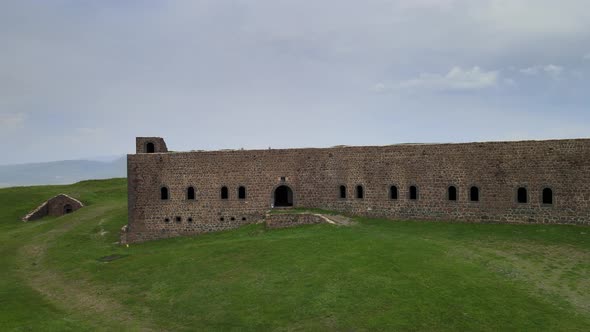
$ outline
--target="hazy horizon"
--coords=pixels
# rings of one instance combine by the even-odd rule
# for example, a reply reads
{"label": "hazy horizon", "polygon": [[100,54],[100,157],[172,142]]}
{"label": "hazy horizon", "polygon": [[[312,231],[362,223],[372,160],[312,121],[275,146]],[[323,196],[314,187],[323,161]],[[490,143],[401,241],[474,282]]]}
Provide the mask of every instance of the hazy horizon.
{"label": "hazy horizon", "polygon": [[[499,140],[475,141],[453,142],[422,142],[418,143],[410,142],[402,142],[387,144],[388,143],[369,145],[344,145],[322,146],[298,146],[278,148],[269,147],[253,148],[249,149],[235,148],[209,149],[203,149],[175,150],[168,147],[170,151],[176,153],[202,151],[213,151],[236,150],[264,150],[268,148],[273,149],[285,149],[326,148],[341,147],[339,146],[350,147],[375,146],[408,145],[418,145],[459,144],[480,143],[507,142],[530,141],[561,140],[567,140],[590,139],[590,137],[571,137],[569,138],[563,138],[527,139]],[[35,161],[11,164],[0,164],[0,166],[11,166],[28,165],[45,164],[74,161],[90,161],[108,164],[119,159],[127,158],[127,154],[135,154],[135,151],[131,151],[126,154],[107,156],[98,156],[75,159],[50,160],[42,161]]]}

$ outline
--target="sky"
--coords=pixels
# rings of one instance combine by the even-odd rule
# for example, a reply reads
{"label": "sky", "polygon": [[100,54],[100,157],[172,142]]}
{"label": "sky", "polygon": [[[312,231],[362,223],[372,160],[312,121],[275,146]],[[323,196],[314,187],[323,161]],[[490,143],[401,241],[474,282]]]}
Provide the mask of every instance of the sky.
{"label": "sky", "polygon": [[337,145],[386,145],[390,144],[575,138],[590,137],[590,12],[587,0],[318,0],[310,1],[292,0],[119,1],[1,0],[0,7],[0,164],[7,164],[83,158],[133,153],[135,136],[163,136],[171,150],[198,150],[308,147],[327,147]]}

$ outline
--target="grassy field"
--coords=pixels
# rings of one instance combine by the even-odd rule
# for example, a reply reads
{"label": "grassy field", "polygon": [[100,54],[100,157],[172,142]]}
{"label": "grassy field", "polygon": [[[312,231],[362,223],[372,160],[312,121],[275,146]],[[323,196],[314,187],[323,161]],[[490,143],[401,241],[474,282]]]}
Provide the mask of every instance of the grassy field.
{"label": "grassy field", "polygon": [[[317,330],[488,331],[508,330],[517,331],[590,331],[590,227],[535,225],[489,225],[393,221],[357,218],[354,226],[311,225],[293,229],[267,230],[261,225],[251,225],[233,231],[188,238],[178,238],[122,247],[116,244],[120,227],[126,223],[126,181],[117,180],[89,181],[69,186],[49,186],[0,189],[0,331],[166,330],[171,331],[211,330]],[[79,198],[89,206],[71,215],[27,223],[20,222],[18,218],[50,196],[62,192]]]}

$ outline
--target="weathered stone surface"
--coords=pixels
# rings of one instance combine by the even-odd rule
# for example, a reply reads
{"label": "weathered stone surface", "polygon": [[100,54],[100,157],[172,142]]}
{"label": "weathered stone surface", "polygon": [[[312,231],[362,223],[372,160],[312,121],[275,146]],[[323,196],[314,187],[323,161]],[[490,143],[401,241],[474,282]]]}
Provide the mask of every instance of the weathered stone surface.
{"label": "weathered stone surface", "polygon": [[38,207],[21,219],[24,221],[31,221],[39,219],[45,216],[59,216],[73,212],[84,206],[80,201],[67,195],[63,194],[60,194],[56,196],[43,203]]}
{"label": "weathered stone surface", "polygon": [[265,217],[265,223],[267,227],[273,229],[294,227],[304,225],[324,223],[327,221],[319,215],[307,213],[300,213],[298,214],[270,214]]}
{"label": "weathered stone surface", "polygon": [[148,144],[152,144],[154,149],[153,153],[164,153],[168,152],[167,146],[165,142],[162,138],[158,137],[137,137],[136,140],[136,153],[148,153]]}
{"label": "weathered stone surface", "polygon": [[[590,143],[589,139],[455,144],[423,144],[370,147],[339,147],[322,149],[240,150],[166,153],[165,143],[151,138],[137,138],[138,154],[128,156],[129,220],[127,231],[122,233],[126,241],[133,242],[229,229],[261,220],[273,203],[273,190],[280,185],[287,185],[292,189],[294,207],[329,209],[353,215],[399,219],[479,222],[590,224]],[[516,192],[520,186],[528,189],[528,204],[517,203]],[[552,206],[542,204],[543,188],[551,188],[554,194]],[[469,191],[473,185],[479,188],[480,202],[470,202]],[[146,140],[156,142],[156,153],[143,153]],[[448,201],[447,189],[452,185],[457,187],[457,201]],[[418,200],[409,200],[409,188],[413,185],[418,187]],[[160,187],[169,188],[170,200],[160,200]],[[188,200],[186,194],[188,186],[196,188],[196,200]],[[393,185],[398,186],[398,199],[390,200],[389,189]],[[356,185],[364,186],[364,199],[355,198]],[[225,185],[229,190],[229,200],[221,199],[220,189]],[[238,186],[246,186],[246,199],[238,199]],[[346,185],[347,198],[340,199],[340,185]]]}

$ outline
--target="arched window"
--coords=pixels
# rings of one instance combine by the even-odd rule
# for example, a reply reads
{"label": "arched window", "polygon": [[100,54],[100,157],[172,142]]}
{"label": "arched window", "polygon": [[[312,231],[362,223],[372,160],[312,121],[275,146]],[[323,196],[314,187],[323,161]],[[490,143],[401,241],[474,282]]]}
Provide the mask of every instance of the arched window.
{"label": "arched window", "polygon": [[457,201],[457,188],[454,186],[450,186],[448,189],[448,200],[451,201]]}
{"label": "arched window", "polygon": [[417,200],[418,198],[418,188],[415,186],[410,186],[409,191],[409,196],[410,200]]}
{"label": "arched window", "polygon": [[228,199],[229,195],[228,194],[228,188],[225,186],[224,185],[221,189],[221,199]]}
{"label": "arched window", "polygon": [[149,141],[146,145],[146,153],[153,153],[155,152],[155,148],[154,143],[150,142]]}
{"label": "arched window", "polygon": [[544,188],[542,194],[542,200],[543,204],[550,205],[554,204],[553,203],[553,190],[550,188]]}
{"label": "arched window", "polygon": [[238,189],[238,198],[241,199],[246,199],[246,188],[244,186],[240,186]]}
{"label": "arched window", "polygon": [[356,197],[359,199],[363,199],[364,197],[364,187],[363,189],[362,185],[357,185],[356,190]]}
{"label": "arched window", "polygon": [[192,186],[187,188],[187,200],[195,200],[196,198],[194,186],[193,188]]}
{"label": "arched window", "polygon": [[528,196],[527,189],[523,187],[519,187],[517,191],[517,199],[518,203],[528,203]]}
{"label": "arched window", "polygon": [[397,200],[398,198],[398,188],[395,186],[391,186],[389,191],[389,195],[391,200]]}
{"label": "arched window", "polygon": [[161,187],[160,193],[161,195],[161,199],[164,200],[168,200],[169,198],[169,191],[167,187]]}
{"label": "arched window", "polygon": [[479,188],[475,186],[472,186],[470,189],[470,201],[474,202],[478,202],[480,198],[479,197]]}
{"label": "arched window", "polygon": [[342,185],[339,188],[340,197],[341,199],[345,199],[347,196],[346,186]]}

